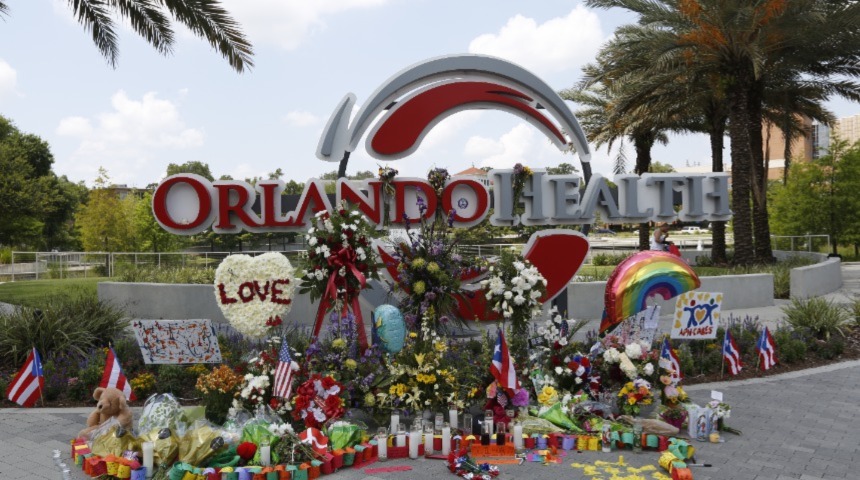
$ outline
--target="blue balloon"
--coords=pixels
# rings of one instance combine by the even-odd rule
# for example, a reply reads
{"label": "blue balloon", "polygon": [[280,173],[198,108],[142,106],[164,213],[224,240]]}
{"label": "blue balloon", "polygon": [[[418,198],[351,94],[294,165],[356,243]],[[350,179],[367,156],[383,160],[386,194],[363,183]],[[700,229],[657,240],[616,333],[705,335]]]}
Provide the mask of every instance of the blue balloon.
{"label": "blue balloon", "polygon": [[395,354],[402,349],[405,341],[406,333],[406,328],[402,313],[394,306],[385,304],[377,307],[373,313],[374,321],[374,325],[384,350],[389,353]]}

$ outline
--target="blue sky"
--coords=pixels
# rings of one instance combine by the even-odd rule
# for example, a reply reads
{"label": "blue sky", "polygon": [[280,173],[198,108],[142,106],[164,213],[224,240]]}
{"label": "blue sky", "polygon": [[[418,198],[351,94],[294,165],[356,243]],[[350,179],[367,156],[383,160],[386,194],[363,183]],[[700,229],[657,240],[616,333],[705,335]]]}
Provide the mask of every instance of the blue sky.
{"label": "blue sky", "polygon": [[[467,52],[497,55],[527,67],[557,90],[571,86],[581,78],[581,66],[590,60],[616,27],[633,19],[623,11],[589,10],[576,1],[544,0],[538,2],[474,0],[224,0],[255,46],[255,69],[238,75],[205,43],[180,28],[174,54],[164,58],[125,27],[121,28],[119,65],[115,70],[108,66],[62,0],[10,0],[10,14],[0,26],[0,114],[11,118],[22,130],[34,133],[49,141],[56,159],[54,171],[91,184],[100,165],[106,167],[113,181],[141,187],[161,179],[168,164],[196,160],[208,163],[214,174],[244,178],[282,169],[287,177],[301,181],[336,168],[336,164],[319,161],[313,154],[324,123],[344,93],[355,92],[359,105],[388,77],[410,64],[438,55]],[[501,112],[459,112],[436,126],[415,154],[394,164],[401,174],[423,176],[431,166],[445,167],[454,172],[473,166],[509,167],[518,161],[536,168],[579,160],[559,153],[537,130],[515,116]],[[710,163],[706,136],[675,136],[668,147],[656,146],[653,159],[679,166],[694,162]],[[377,163],[361,146],[351,159],[349,172],[376,168]],[[839,100],[828,104],[838,118],[858,113],[860,106]],[[592,159],[594,171],[610,175],[610,155],[600,149]]]}

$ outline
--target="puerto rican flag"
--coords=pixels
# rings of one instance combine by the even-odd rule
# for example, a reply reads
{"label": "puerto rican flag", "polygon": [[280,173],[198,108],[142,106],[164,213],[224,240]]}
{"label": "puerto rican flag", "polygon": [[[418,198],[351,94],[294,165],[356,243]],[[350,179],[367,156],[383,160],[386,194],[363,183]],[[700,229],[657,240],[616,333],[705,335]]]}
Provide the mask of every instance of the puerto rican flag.
{"label": "puerto rican flag", "polygon": [[327,454],[328,444],[328,438],[318,429],[310,427],[298,435],[300,440],[304,443],[309,444],[314,451],[322,455]]}
{"label": "puerto rican flag", "polygon": [[113,387],[123,392],[128,401],[132,401],[136,400],[136,396],[132,390],[127,378],[122,371],[120,364],[113,349],[110,348],[107,356],[104,373],[100,383],[100,387],[105,388]]}
{"label": "puerto rican flag", "polygon": [[761,368],[764,370],[768,370],[778,363],[775,347],[775,343],[767,327],[765,326],[762,331],[762,333],[757,342],[756,348],[759,354]]}
{"label": "puerto rican flag", "polygon": [[6,395],[9,400],[18,404],[24,407],[32,407],[40,397],[42,389],[44,385],[44,379],[41,360],[37,351],[34,347],[30,352],[26,360],[24,365],[10,382],[6,390]]}
{"label": "puerto rican flag", "polygon": [[677,382],[683,379],[683,375],[679,359],[676,354],[672,349],[668,338],[664,338],[661,350],[661,359],[665,360],[665,363],[669,365],[672,371],[671,378]]}
{"label": "puerto rican flag", "polygon": [[722,353],[731,375],[736,375],[740,373],[743,366],[740,353],[735,342],[728,329],[726,329],[723,344]]}
{"label": "puerto rican flag", "polygon": [[492,374],[500,386],[512,393],[519,389],[520,385],[515,370],[513,359],[510,355],[502,330],[500,329],[494,351],[490,368]]}

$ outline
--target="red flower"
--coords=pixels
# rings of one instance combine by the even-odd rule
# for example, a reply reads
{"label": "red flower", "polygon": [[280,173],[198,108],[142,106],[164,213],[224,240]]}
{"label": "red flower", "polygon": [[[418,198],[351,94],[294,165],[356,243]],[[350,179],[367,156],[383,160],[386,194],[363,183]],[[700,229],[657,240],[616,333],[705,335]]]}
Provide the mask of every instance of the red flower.
{"label": "red flower", "polygon": [[247,462],[253,458],[257,450],[257,446],[251,442],[242,442],[237,448],[236,452],[241,458]]}
{"label": "red flower", "polygon": [[559,366],[563,363],[562,362],[560,358],[556,356],[552,356],[551,359],[553,366]]}
{"label": "red flower", "polygon": [[336,385],[337,382],[330,376],[327,376],[322,378],[322,384],[323,388],[327,390]]}

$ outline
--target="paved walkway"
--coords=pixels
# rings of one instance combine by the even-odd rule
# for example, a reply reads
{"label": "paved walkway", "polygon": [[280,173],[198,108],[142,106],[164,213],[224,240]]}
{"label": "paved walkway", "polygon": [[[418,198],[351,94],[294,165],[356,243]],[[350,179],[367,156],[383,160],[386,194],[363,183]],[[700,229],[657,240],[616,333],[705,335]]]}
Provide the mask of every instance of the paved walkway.
{"label": "paved walkway", "polygon": [[[708,401],[712,388],[721,391],[734,410],[728,424],[743,431],[741,436],[724,434],[725,443],[717,444],[693,442],[698,451],[696,457],[699,462],[713,464],[711,468],[695,468],[695,480],[712,480],[859,479],[860,472],[860,361],[851,361],[828,366],[760,379],[726,383],[690,386],[688,390],[693,401],[702,404]],[[69,440],[82,428],[89,409],[0,409],[0,479],[39,480],[60,478],[51,456],[53,450],[59,449],[68,463]],[[657,454],[652,452],[637,454],[627,451],[608,454],[592,452],[567,454],[562,464],[549,466],[530,464],[519,466],[502,466],[502,479],[528,479],[586,478],[569,465],[574,462],[617,461],[619,453],[632,466],[656,465]],[[412,472],[366,475],[363,471],[345,470],[330,478],[348,480],[375,480],[381,478],[435,479],[450,476],[442,461],[423,460],[400,460],[372,466],[413,466]],[[840,303],[848,302],[860,293],[860,264],[843,265],[844,288],[828,297]]]}

